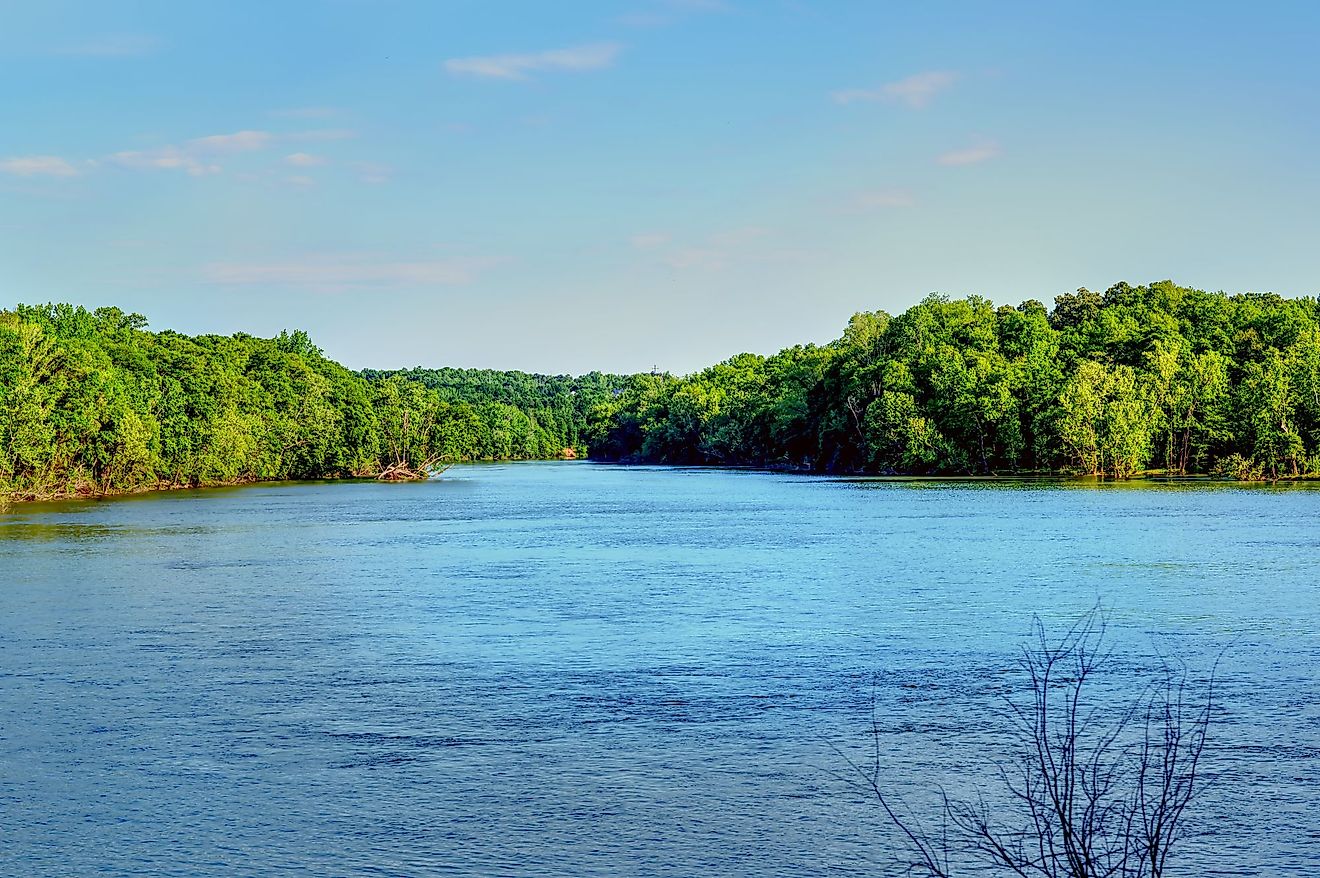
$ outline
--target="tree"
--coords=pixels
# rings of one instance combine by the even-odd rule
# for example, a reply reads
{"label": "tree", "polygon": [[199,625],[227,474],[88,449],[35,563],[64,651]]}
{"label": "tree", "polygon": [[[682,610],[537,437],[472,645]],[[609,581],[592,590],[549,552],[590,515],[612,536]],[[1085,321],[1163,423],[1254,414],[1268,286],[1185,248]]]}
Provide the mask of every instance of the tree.
{"label": "tree", "polygon": [[1028,682],[1023,696],[1008,696],[1004,714],[1016,746],[1008,762],[1000,767],[1000,793],[993,808],[982,793],[973,801],[954,800],[941,792],[940,830],[927,832],[905,804],[886,791],[882,778],[879,722],[873,710],[873,755],[869,769],[849,759],[855,780],[877,803],[906,843],[908,871],[937,878],[948,878],[962,868],[990,866],[1024,878],[1161,878],[1185,829],[1184,817],[1198,787],[1200,763],[1215,702],[1213,672],[1203,689],[1190,683],[1186,671],[1163,664],[1146,696],[1123,706],[1095,697],[1097,679],[1112,669],[1111,654],[1104,650],[1105,620],[1098,610],[1087,615],[1055,643],[1036,619],[1033,642],[1024,648],[1020,666]]}
{"label": "tree", "polygon": [[1278,350],[1271,348],[1262,362],[1248,364],[1244,381],[1240,384],[1238,409],[1244,421],[1245,432],[1252,439],[1251,450],[1254,458],[1271,478],[1298,474],[1299,461],[1304,452],[1304,443],[1295,428],[1294,390],[1286,362]]}

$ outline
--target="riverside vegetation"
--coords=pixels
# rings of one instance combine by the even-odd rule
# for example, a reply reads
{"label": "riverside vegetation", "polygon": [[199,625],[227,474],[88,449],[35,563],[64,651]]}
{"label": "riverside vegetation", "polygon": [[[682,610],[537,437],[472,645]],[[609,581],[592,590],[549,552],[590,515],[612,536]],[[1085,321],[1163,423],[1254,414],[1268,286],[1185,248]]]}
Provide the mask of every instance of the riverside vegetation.
{"label": "riverside vegetation", "polygon": [[1137,287],[1120,282],[1102,294],[1083,289],[1057,297],[1052,311],[1036,300],[996,307],[984,298],[931,296],[896,318],[881,311],[854,314],[840,339],[826,345],[795,346],[770,357],[744,353],[692,376],[590,374],[579,377],[452,369],[353,372],[325,357],[303,331],[283,332],[274,339],[148,331],[141,315],[60,304],[0,310],[0,498],[27,499],[266,480],[356,477],[420,478],[441,461],[551,458],[572,452],[607,460],[786,467],[821,472],[932,474],[1056,472],[1129,477],[1154,469],[1173,474],[1214,472],[1242,479],[1299,477],[1320,472],[1320,306],[1315,298],[1202,292],[1165,281]]}
{"label": "riverside vegetation", "polygon": [[301,330],[264,340],[247,335],[189,337],[172,331],[148,332],[144,317],[114,308],[87,309],[57,304],[0,311],[0,499],[31,499],[268,480],[358,477],[417,479],[443,461],[548,458],[584,450],[581,435],[587,411],[622,379],[596,374],[576,378],[451,370],[356,374],[326,357]]}
{"label": "riverside vegetation", "polygon": [[814,471],[899,474],[985,474],[1034,471],[1130,477],[1155,468],[1169,474],[1216,473],[1244,479],[1295,477],[1320,472],[1320,306],[1315,298],[1288,299],[1272,294],[1227,295],[1184,288],[1167,281],[1140,287],[1119,283],[1102,294],[1084,289],[1057,297],[1052,311],[1036,300],[996,307],[985,298],[931,296],[896,318],[881,311],[854,315],[840,339],[825,346],[796,346],[768,358],[745,353],[689,377],[633,376],[625,393],[606,402],[592,455],[610,458],[689,464],[712,463],[787,467]]}

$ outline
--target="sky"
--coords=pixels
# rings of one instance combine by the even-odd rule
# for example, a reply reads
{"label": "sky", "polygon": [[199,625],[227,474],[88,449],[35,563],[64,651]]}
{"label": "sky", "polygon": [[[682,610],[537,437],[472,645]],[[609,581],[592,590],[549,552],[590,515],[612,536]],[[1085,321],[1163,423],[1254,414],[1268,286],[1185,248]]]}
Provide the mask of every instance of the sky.
{"label": "sky", "polygon": [[172,0],[0,0],[0,305],[62,301],[144,313],[155,330],[266,335],[301,327],[332,357],[354,368],[454,365],[562,373],[696,370],[743,351],[770,353],[792,344],[829,342],[857,310],[900,312],[932,292],[984,295],[1001,304],[1168,278],[1203,290],[1320,293],[1320,11],[1316,2],[816,2],[812,0],[647,0],[550,2],[367,0],[195,3]]}

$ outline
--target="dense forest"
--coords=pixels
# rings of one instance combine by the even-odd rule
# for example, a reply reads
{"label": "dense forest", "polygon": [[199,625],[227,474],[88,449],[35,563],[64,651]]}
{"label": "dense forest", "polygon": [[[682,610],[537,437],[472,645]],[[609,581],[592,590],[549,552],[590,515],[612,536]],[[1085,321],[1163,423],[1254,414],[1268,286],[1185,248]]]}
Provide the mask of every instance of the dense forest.
{"label": "dense forest", "polygon": [[1062,472],[1125,478],[1145,472],[1220,474],[1240,479],[1287,478],[1320,474],[1320,303],[1314,298],[1208,293],[1165,282],[1138,287],[1121,282],[1101,294],[1084,289],[1057,297],[1052,310],[1036,300],[996,307],[984,298],[931,296],[895,318],[881,311],[856,314],[834,343],[792,347],[770,357],[744,353],[692,376],[598,374],[577,377],[460,369],[353,372],[326,357],[301,330],[269,338],[149,332],[141,315],[64,305],[22,306],[0,313],[0,501],[278,479],[421,477],[443,462],[583,456],[624,461],[781,467],[821,472],[931,474]]}
{"label": "dense forest", "polygon": [[[559,455],[562,449],[571,448],[578,454],[585,455],[586,427],[588,417],[627,383],[627,377],[594,372],[581,376],[551,376],[512,371],[449,368],[433,369],[416,368],[394,372],[365,370],[361,373],[373,383],[395,378],[418,382],[432,390],[443,400],[453,406],[470,405],[486,424],[504,424],[504,434],[517,450],[536,449],[529,457],[551,457]],[[509,448],[479,445],[475,457],[482,459],[510,459],[516,457]]]}
{"label": "dense forest", "polygon": [[353,477],[418,478],[444,461],[543,458],[585,453],[583,404],[595,408],[601,396],[614,393],[609,376],[568,379],[474,370],[403,373],[355,373],[326,358],[301,330],[264,340],[247,335],[189,337],[172,331],[147,332],[145,318],[113,308],[87,309],[60,304],[0,310],[0,501],[266,480]]}
{"label": "dense forest", "polygon": [[952,299],[934,294],[897,317],[877,311],[853,316],[840,339],[824,346],[798,346],[768,357],[744,353],[689,377],[633,376],[624,392],[591,414],[593,455],[609,459],[694,464],[777,466],[824,472],[935,474],[1062,472],[1123,478],[1154,470],[1172,474],[1215,473],[1243,479],[1296,477],[1320,472],[1320,306],[1315,298],[1288,299],[1272,294],[1227,295],[1184,288],[1167,281],[1140,286],[1118,283],[1102,294],[1085,289],[1057,297],[1052,310],[1037,300],[997,307],[982,297]]}

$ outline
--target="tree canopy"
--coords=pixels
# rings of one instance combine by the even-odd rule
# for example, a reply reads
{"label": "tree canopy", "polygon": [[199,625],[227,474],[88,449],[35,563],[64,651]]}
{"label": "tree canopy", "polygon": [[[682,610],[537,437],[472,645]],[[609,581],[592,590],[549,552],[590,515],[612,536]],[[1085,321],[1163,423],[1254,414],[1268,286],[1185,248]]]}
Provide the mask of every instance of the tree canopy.
{"label": "tree canopy", "polygon": [[172,331],[149,332],[145,318],[113,308],[87,309],[63,303],[0,311],[0,495],[27,498],[131,491],[145,488],[287,479],[374,477],[393,472],[421,473],[439,461],[556,458],[569,448],[584,454],[585,408],[612,392],[613,376],[595,375],[574,379],[466,370],[355,373],[325,357],[304,331],[283,332],[271,340],[246,335],[189,337]]}
{"label": "tree canopy", "polygon": [[932,295],[897,317],[879,311],[854,315],[839,339],[825,346],[795,346],[768,358],[744,353],[689,377],[633,376],[621,396],[604,400],[589,419],[597,431],[588,437],[596,455],[622,460],[787,467],[824,472],[927,474],[1059,472],[1126,477],[1155,469],[1172,474],[1220,472],[1242,478],[1284,478],[1320,472],[1320,306],[1315,298],[1286,299],[1277,295],[1208,293],[1164,281],[1142,286],[1117,283],[1102,294],[1083,289],[1057,297],[1052,311],[1037,300],[997,307],[985,298]]}
{"label": "tree canopy", "polygon": [[1037,300],[997,307],[985,298],[932,295],[896,317],[880,311],[854,314],[839,339],[825,345],[793,346],[770,357],[743,353],[688,377],[660,374],[557,376],[474,369],[349,370],[325,356],[304,331],[283,332],[271,339],[148,331],[146,318],[117,309],[53,304],[0,311],[0,497],[34,498],[249,481],[423,474],[438,462],[590,456],[607,460],[784,467],[821,472],[907,474],[1075,473],[1123,478],[1154,470],[1175,474],[1215,472],[1247,480],[1320,474],[1320,305],[1315,298],[1203,292],[1164,281],[1141,286],[1117,283],[1102,294],[1083,289],[1057,297],[1052,310]]}

